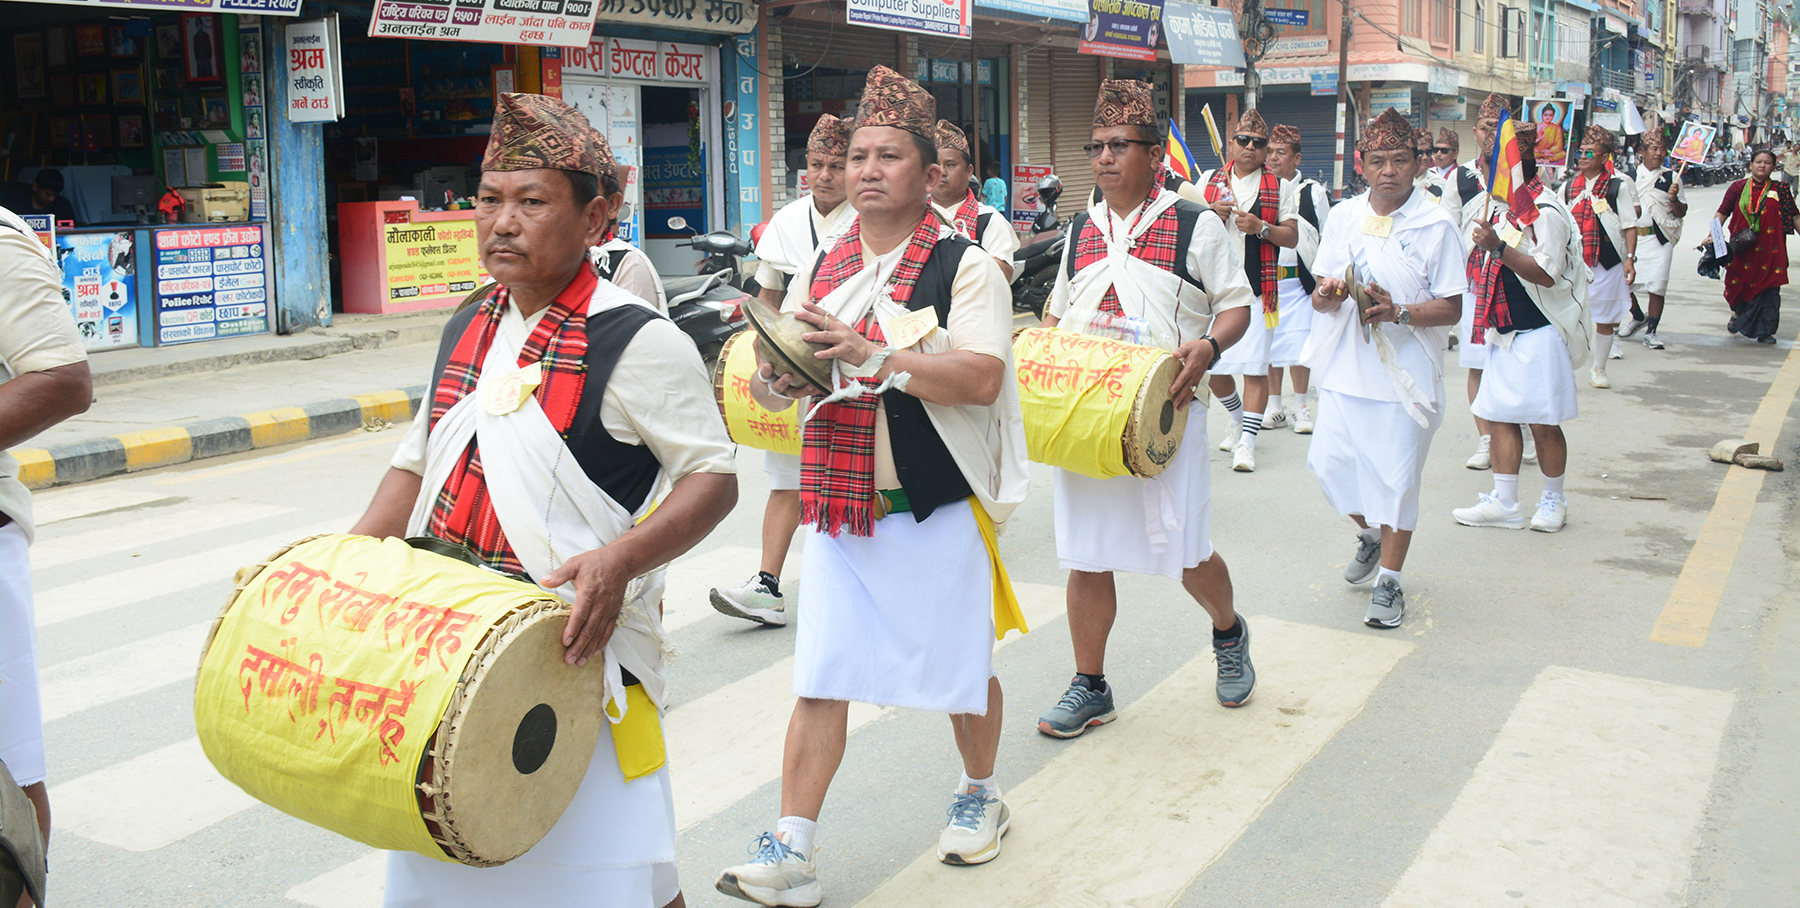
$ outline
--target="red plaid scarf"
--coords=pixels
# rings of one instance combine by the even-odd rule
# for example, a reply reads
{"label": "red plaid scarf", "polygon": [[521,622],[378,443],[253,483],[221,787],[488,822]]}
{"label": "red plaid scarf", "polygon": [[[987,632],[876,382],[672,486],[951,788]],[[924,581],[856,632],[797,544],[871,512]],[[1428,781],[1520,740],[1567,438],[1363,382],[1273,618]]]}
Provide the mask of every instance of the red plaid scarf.
{"label": "red plaid scarf", "polygon": [[1587,178],[1578,172],[1569,183],[1568,193],[1571,200],[1575,200],[1571,212],[1582,234],[1582,250],[1584,262],[1592,268],[1598,264],[1600,252],[1600,242],[1603,229],[1593,205],[1594,196],[1603,197],[1615,173],[1612,161],[1609,156],[1604,162],[1602,174],[1596,179],[1593,196],[1584,196]]}
{"label": "red plaid scarf", "polygon": [[[1468,339],[1468,343],[1485,344],[1485,328],[1509,329],[1513,324],[1509,303],[1501,283],[1502,255],[1475,246],[1471,250],[1466,263],[1468,278],[1476,296],[1476,307],[1473,319],[1473,337]],[[1510,207],[1499,212],[1507,224],[1521,231],[1536,220],[1535,198],[1543,191],[1541,180],[1534,176],[1514,198],[1524,197],[1533,201],[1530,218],[1522,218]]]}
{"label": "red plaid scarf", "polygon": [[[585,360],[588,344],[585,322],[587,306],[598,280],[590,269],[582,269],[568,287],[559,294],[536,325],[520,353],[517,364],[544,363],[542,382],[533,394],[558,432],[565,433],[572,423],[586,378]],[[472,439],[433,505],[428,527],[429,535],[466,547],[488,564],[513,574],[525,573],[499,525],[486,485],[477,442]],[[433,428],[451,407],[474,390],[511,293],[501,285],[484,305],[458,341],[432,394],[430,420]]]}
{"label": "red plaid scarf", "polygon": [[[1261,300],[1266,326],[1273,327],[1278,323],[1278,264],[1279,248],[1274,242],[1266,242],[1253,235],[1245,235],[1245,275]],[[1256,207],[1249,212],[1273,226],[1280,226],[1280,179],[1264,168],[1261,175]],[[1229,180],[1233,169],[1228,165],[1215,170],[1204,192],[1207,202],[1214,202],[1232,193]],[[1234,204],[1243,204],[1234,197]]]}
{"label": "red plaid scarf", "polygon": [[952,222],[955,229],[964,236],[978,244],[982,241],[978,234],[979,226],[979,201],[974,192],[970,191],[964,200],[954,213]]}
{"label": "red plaid scarf", "polygon": [[[1179,228],[1174,206],[1169,206],[1129,245],[1128,254],[1166,271],[1174,272],[1178,259],[1186,251],[1178,248]],[[1074,270],[1078,272],[1104,260],[1107,254],[1106,237],[1100,224],[1091,215],[1085,222],[1072,253]],[[1100,303],[1100,312],[1122,316],[1124,312],[1118,300],[1116,288],[1109,288]],[[1152,194],[1138,210],[1134,222],[1141,217],[1157,194]]]}
{"label": "red plaid scarf", "polygon": [[[852,536],[871,536],[873,523],[875,428],[879,397],[867,393],[859,398],[839,400],[822,406],[804,426],[800,490],[801,521],[835,537],[847,528]],[[819,264],[810,286],[810,301],[816,304],[864,267],[858,218]],[[927,211],[908,242],[888,284],[890,299],[905,307],[919,277],[939,237],[937,219]],[[880,345],[886,340],[871,309],[854,328],[868,339]]]}

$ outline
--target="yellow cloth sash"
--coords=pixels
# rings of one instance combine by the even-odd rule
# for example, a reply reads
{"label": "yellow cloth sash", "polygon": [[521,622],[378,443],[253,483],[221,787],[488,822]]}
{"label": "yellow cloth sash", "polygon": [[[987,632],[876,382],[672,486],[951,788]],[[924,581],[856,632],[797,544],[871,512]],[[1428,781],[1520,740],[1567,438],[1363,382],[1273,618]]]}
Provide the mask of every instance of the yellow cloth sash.
{"label": "yellow cloth sash", "polygon": [[[666,746],[657,708],[639,684],[626,687],[627,711],[622,721],[608,722],[623,777],[628,782],[650,775],[663,766],[666,761]],[[605,707],[609,716],[616,719],[618,715],[612,703]]]}
{"label": "yellow cloth sash", "polygon": [[977,497],[971,496],[968,500],[971,504],[989,557],[992,579],[993,616],[997,641],[1003,639],[1008,630],[1016,630],[1023,634],[1028,633],[1029,629],[999,551],[995,524]]}

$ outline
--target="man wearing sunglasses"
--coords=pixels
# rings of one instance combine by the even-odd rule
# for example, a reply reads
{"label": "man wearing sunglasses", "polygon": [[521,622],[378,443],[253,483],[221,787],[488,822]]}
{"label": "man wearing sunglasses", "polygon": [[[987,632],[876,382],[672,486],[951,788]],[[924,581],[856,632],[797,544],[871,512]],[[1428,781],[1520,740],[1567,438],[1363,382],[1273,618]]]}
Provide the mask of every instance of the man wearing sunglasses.
{"label": "man wearing sunglasses", "polygon": [[[1068,243],[1043,323],[1077,330],[1106,321],[1101,316],[1141,320],[1150,336],[1167,336],[1183,365],[1171,390],[1176,408],[1193,403],[1203,372],[1241,337],[1252,318],[1250,288],[1233,257],[1224,226],[1208,210],[1159,185],[1165,157],[1149,83],[1109,79],[1101,86],[1089,148],[1103,200],[1071,221]],[[1113,693],[1104,676],[1105,645],[1118,610],[1114,571],[1155,574],[1178,580],[1210,616],[1211,639],[1218,667],[1216,694],[1222,706],[1237,707],[1249,700],[1255,681],[1245,622],[1235,613],[1230,572],[1210,541],[1208,463],[1204,401],[1190,412],[1187,437],[1163,472],[1146,480],[1131,476],[1096,479],[1059,468],[1054,470],[1055,528],[1060,566],[1069,570],[1067,608],[1077,674],[1058,703],[1039,718],[1040,733],[1069,739],[1116,718]]]}
{"label": "man wearing sunglasses", "polygon": [[1587,295],[1595,329],[1595,354],[1589,378],[1590,385],[1602,389],[1611,388],[1607,370],[1607,359],[1614,350],[1614,333],[1630,309],[1630,285],[1636,281],[1637,231],[1624,229],[1626,225],[1635,226],[1640,216],[1635,182],[1616,173],[1611,159],[1616,140],[1611,130],[1590,123],[1582,138],[1578,154],[1579,170],[1564,187],[1565,199],[1582,234],[1582,259],[1594,274]]}
{"label": "man wearing sunglasses", "polygon": [[1429,128],[1418,128],[1414,130],[1413,137],[1417,157],[1421,163],[1415,173],[1414,186],[1428,194],[1434,202],[1442,204],[1446,193],[1444,180],[1434,167],[1426,166],[1432,158],[1434,146]]}
{"label": "man wearing sunglasses", "polygon": [[[1212,367],[1211,390],[1224,404],[1234,423],[1218,447],[1232,453],[1234,471],[1253,472],[1255,442],[1269,406],[1268,377],[1272,336],[1279,319],[1279,250],[1298,246],[1298,194],[1293,183],[1281,179],[1264,167],[1269,151],[1269,128],[1260,113],[1253,107],[1242,114],[1235,135],[1231,164],[1200,176],[1205,199],[1226,225],[1234,261],[1243,271],[1261,305],[1261,318],[1252,317],[1243,339]],[[1244,392],[1241,401],[1236,392],[1234,375],[1244,376]]]}
{"label": "man wearing sunglasses", "polygon": [[1455,131],[1447,127],[1440,127],[1437,136],[1437,141],[1431,148],[1430,167],[1439,177],[1447,182],[1452,179],[1458,163],[1456,159],[1460,143],[1459,137]]}

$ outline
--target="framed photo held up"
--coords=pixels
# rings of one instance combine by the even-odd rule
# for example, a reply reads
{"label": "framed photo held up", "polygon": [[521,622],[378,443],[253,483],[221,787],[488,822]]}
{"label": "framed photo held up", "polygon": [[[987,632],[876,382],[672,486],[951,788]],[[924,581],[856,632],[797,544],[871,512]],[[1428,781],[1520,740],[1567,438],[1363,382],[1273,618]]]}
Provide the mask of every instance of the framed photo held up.
{"label": "framed photo held up", "polygon": [[46,97],[46,82],[43,35],[35,32],[14,34],[13,45],[17,96],[22,99],[34,99]]}
{"label": "framed photo held up", "polygon": [[186,82],[191,83],[222,82],[222,69],[220,51],[221,38],[215,16],[209,13],[184,13],[182,20],[184,44]]}

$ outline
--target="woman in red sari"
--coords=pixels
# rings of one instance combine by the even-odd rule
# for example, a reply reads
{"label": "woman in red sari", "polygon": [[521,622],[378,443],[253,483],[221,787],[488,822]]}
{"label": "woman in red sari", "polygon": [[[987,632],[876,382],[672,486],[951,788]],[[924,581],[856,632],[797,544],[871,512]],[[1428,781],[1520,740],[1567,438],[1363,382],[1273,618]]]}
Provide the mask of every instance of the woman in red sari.
{"label": "woman in red sari", "polygon": [[1749,251],[1732,254],[1725,271],[1724,295],[1733,312],[1727,330],[1762,342],[1773,345],[1778,325],[1781,287],[1788,283],[1787,234],[1795,232],[1795,218],[1799,214],[1792,191],[1786,184],[1769,179],[1777,161],[1773,152],[1766,148],[1755,151],[1749,166],[1750,176],[1729,185],[1716,217],[1725,222],[1728,237],[1748,228],[1755,233],[1755,244]]}

